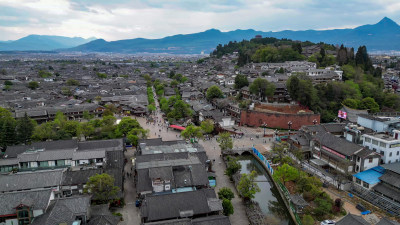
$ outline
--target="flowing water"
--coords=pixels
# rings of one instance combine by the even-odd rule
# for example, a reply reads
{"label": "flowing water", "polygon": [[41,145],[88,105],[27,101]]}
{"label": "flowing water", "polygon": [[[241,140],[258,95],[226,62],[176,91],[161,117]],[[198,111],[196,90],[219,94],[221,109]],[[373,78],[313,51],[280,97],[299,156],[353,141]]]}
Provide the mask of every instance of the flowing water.
{"label": "flowing water", "polygon": [[256,193],[254,200],[259,204],[262,211],[267,218],[268,224],[275,224],[284,225],[293,224],[289,218],[290,218],[288,211],[286,208],[284,203],[280,196],[278,191],[272,182],[269,176],[262,166],[253,156],[249,155],[250,156],[242,156],[238,157],[238,161],[242,166],[241,170],[241,174],[245,173],[249,174],[251,171],[255,170],[258,175],[256,178],[256,182],[262,191]]}

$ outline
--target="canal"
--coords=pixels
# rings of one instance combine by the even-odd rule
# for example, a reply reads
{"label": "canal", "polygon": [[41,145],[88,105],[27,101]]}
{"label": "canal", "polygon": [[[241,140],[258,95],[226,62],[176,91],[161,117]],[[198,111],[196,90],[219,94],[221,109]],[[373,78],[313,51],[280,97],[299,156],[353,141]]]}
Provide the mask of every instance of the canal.
{"label": "canal", "polygon": [[241,165],[241,174],[245,173],[249,174],[251,171],[255,170],[258,175],[256,179],[256,182],[260,188],[261,191],[255,194],[254,201],[258,202],[261,209],[266,217],[269,224],[283,225],[294,224],[292,221],[283,201],[280,196],[278,191],[272,182],[270,178],[267,173],[259,162],[251,155],[237,157],[238,161]]}

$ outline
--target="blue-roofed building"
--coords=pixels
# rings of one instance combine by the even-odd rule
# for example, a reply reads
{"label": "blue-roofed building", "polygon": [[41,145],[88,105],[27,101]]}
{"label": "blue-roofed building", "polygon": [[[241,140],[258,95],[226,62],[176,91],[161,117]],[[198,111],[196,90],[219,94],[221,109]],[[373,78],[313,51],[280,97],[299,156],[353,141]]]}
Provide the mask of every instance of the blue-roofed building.
{"label": "blue-roofed building", "polygon": [[354,183],[368,189],[370,189],[372,188],[380,182],[380,180],[379,178],[385,173],[385,169],[384,168],[380,166],[377,166],[372,168],[356,174],[354,176],[353,174],[353,179]]}

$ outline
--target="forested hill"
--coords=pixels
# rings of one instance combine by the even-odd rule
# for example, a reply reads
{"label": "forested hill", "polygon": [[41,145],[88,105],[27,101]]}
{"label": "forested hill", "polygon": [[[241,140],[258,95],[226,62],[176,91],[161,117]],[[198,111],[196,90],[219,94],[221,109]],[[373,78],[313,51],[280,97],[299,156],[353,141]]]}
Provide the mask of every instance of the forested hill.
{"label": "forested hill", "polygon": [[[289,39],[280,39],[268,37],[264,38],[254,38],[250,40],[245,40],[238,42],[234,41],[224,45],[218,45],[214,51],[210,55],[219,58],[226,54],[231,54],[238,51],[239,56],[237,65],[242,66],[250,62],[273,62],[271,63],[280,62],[302,60],[308,60],[316,63],[320,66],[324,67],[335,63],[335,58],[330,53],[335,53],[336,55],[337,50],[335,46],[323,43],[316,44],[308,41],[304,42],[297,41],[293,41]],[[305,49],[309,48],[317,45],[318,49],[323,49],[318,52],[313,52],[314,54],[309,57],[309,52],[305,55]],[[321,57],[320,52],[326,53],[326,57]],[[354,52],[354,49],[349,50]]]}
{"label": "forested hill", "polygon": [[[400,99],[399,95],[384,90],[384,83],[382,77],[382,70],[380,67],[374,68],[365,46],[358,47],[356,54],[354,48],[347,48],[343,45],[338,48],[322,43],[316,44],[309,42],[297,42],[286,39],[264,38],[257,38],[249,41],[231,42],[223,46],[221,45],[217,46],[215,51],[211,53],[211,57],[218,57],[235,52],[239,52],[238,65],[242,66],[250,62],[282,62],[290,60],[304,60],[315,62],[319,68],[330,66],[339,66],[343,73],[343,81],[332,81],[325,83],[313,85],[312,80],[303,73],[293,74],[289,78],[286,84],[287,89],[292,99],[297,101],[300,105],[305,106],[314,111],[321,114],[321,118],[323,122],[332,122],[337,116],[338,110],[344,105],[354,109],[366,109],[371,112],[388,111],[400,111]],[[302,52],[310,46],[318,46],[319,50],[311,54]]]}

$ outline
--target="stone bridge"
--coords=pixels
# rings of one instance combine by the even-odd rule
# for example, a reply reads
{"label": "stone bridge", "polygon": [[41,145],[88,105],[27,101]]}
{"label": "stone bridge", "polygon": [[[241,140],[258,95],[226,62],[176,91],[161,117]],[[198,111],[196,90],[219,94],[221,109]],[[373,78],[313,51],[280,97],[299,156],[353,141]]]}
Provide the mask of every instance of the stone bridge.
{"label": "stone bridge", "polygon": [[251,154],[252,152],[252,148],[248,147],[243,147],[245,148],[238,148],[230,149],[222,151],[222,154],[225,155],[241,155],[245,153],[247,154]]}

